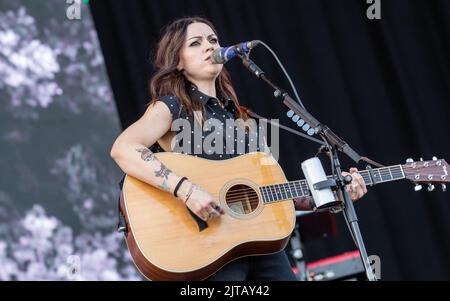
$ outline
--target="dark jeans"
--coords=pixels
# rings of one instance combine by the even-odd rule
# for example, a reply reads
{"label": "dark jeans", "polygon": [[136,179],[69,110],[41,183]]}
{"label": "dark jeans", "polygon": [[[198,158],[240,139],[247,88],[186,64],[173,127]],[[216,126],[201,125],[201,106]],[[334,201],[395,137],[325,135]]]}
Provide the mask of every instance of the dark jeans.
{"label": "dark jeans", "polygon": [[297,279],[291,268],[289,261],[285,252],[281,251],[272,255],[253,256],[240,258],[231,262],[225,266],[215,274],[205,280],[207,281],[235,281],[258,280],[265,281],[297,281]]}

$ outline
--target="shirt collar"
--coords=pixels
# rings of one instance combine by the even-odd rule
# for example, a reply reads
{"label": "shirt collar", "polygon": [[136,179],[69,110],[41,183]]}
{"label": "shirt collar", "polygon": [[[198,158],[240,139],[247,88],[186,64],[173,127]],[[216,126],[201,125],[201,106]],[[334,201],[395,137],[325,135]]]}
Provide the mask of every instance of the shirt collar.
{"label": "shirt collar", "polygon": [[[190,96],[193,100],[197,100],[201,102],[202,102],[205,106],[208,101],[213,100],[217,100],[216,98],[205,94],[199,90],[195,84],[189,82],[188,87],[188,91]],[[231,98],[225,95],[223,98],[224,107],[227,107],[231,102],[232,104]]]}

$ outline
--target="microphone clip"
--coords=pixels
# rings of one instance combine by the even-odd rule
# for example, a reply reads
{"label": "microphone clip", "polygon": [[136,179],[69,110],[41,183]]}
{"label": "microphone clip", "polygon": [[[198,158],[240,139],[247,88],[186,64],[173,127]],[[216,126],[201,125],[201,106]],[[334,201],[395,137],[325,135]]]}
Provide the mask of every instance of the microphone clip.
{"label": "microphone clip", "polygon": [[317,157],[318,155],[323,154],[329,154],[331,150],[330,149],[328,146],[329,145],[321,145],[318,150],[315,156]]}
{"label": "microphone clip", "polygon": [[261,78],[264,76],[265,72],[258,66],[246,55],[244,55],[240,54],[239,56],[242,60],[243,65],[252,73],[256,76],[256,77]]}

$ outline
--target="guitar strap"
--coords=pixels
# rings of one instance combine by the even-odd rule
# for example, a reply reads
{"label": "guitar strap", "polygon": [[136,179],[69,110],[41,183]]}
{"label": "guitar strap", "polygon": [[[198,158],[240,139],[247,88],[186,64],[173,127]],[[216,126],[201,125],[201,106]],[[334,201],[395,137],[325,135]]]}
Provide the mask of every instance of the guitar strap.
{"label": "guitar strap", "polygon": [[123,187],[124,180],[125,178],[125,173],[119,183],[120,193],[119,192],[118,205],[118,222],[117,231],[119,232],[123,232],[125,236],[126,237],[128,233],[127,229],[126,222],[124,215],[121,209],[120,203]]}

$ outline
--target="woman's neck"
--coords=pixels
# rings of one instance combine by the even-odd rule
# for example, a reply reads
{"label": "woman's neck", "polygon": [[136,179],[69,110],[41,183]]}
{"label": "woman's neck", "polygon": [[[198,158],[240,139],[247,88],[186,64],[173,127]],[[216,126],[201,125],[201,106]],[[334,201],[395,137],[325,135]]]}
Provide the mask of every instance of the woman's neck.
{"label": "woman's neck", "polygon": [[216,89],[215,82],[207,81],[209,82],[193,82],[197,87],[199,91],[209,96],[216,98]]}

